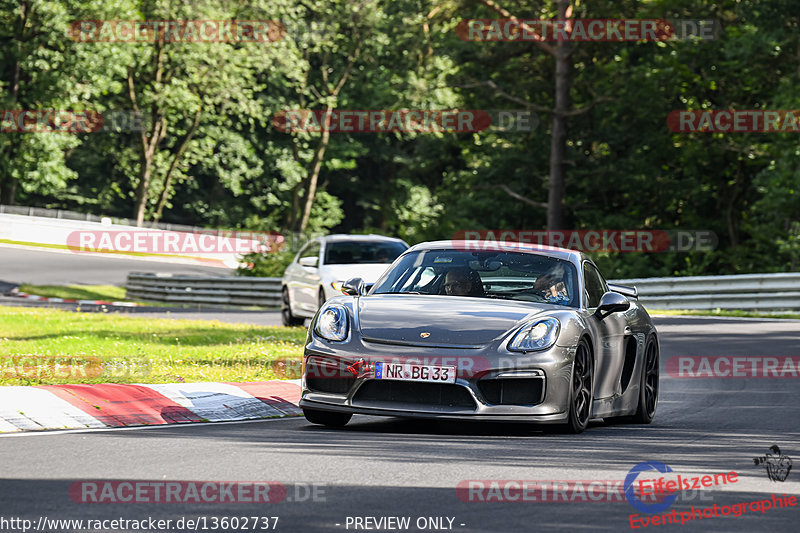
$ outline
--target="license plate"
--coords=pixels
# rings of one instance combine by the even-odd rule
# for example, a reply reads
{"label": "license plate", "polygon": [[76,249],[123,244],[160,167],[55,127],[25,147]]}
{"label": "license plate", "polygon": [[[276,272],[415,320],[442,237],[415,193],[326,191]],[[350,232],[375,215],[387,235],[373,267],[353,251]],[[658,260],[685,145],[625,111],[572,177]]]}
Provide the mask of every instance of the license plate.
{"label": "license plate", "polygon": [[377,362],[375,365],[375,379],[386,379],[410,381],[435,382],[442,383],[455,383],[456,377],[456,368],[451,366],[437,366],[408,363],[385,363]]}

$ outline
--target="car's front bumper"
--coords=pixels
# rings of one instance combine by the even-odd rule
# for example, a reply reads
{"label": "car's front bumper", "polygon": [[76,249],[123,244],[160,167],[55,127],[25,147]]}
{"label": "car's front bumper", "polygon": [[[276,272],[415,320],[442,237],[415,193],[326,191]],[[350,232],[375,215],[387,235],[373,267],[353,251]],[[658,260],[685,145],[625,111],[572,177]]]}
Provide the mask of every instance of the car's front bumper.
{"label": "car's front bumper", "polygon": [[[504,352],[497,346],[488,346],[481,349],[436,348],[367,342],[358,339],[347,342],[347,349],[332,349],[330,344],[313,341],[305,348],[303,388],[300,404],[302,408],[382,416],[438,418],[466,418],[491,421],[560,422],[567,418],[574,348],[556,346],[546,351],[527,354]],[[374,368],[376,362],[414,362],[456,368],[456,382],[452,384],[375,379]],[[361,360],[354,374],[348,367]]]}

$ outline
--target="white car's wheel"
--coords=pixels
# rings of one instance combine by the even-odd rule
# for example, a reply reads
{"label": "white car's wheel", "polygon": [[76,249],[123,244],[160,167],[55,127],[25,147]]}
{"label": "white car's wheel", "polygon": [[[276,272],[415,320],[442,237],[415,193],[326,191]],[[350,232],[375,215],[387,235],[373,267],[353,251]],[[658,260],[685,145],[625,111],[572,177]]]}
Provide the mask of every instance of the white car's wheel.
{"label": "white car's wheel", "polygon": [[287,327],[296,326],[302,326],[305,320],[304,318],[293,315],[291,308],[288,288],[284,287],[282,291],[281,308],[281,312],[282,324]]}

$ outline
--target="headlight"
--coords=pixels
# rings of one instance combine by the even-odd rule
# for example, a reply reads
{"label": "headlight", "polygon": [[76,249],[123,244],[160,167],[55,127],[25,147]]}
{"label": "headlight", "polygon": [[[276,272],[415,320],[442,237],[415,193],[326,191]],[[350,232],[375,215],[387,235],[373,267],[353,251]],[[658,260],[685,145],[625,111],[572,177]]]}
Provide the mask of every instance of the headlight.
{"label": "headlight", "polygon": [[334,290],[340,293],[344,282],[342,281],[334,281],[336,282],[332,282],[331,285]]}
{"label": "headlight", "polygon": [[325,339],[332,341],[342,341],[347,338],[348,332],[348,316],[346,308],[343,306],[334,304],[326,307],[318,316],[314,330],[320,336]]}
{"label": "headlight", "polygon": [[508,345],[508,350],[524,352],[543,350],[549,348],[555,343],[559,333],[560,325],[557,319],[553,318],[546,318],[534,321],[523,327],[514,337]]}

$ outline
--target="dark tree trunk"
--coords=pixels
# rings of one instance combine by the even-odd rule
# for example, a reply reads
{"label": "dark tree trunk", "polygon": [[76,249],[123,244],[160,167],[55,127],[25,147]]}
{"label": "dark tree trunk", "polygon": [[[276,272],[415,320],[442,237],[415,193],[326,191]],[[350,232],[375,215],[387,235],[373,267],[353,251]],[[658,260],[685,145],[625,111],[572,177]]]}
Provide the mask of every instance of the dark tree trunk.
{"label": "dark tree trunk", "polygon": [[[570,94],[572,80],[571,71],[571,64],[569,59],[570,49],[569,43],[565,41],[560,41],[556,43],[555,54],[555,85],[554,98],[555,104],[552,117],[549,186],[547,216],[547,230],[558,230],[564,228],[564,196],[565,168],[564,164],[566,148],[567,130],[567,113],[571,105]],[[570,0],[559,0],[558,7],[559,19],[566,19]]]}
{"label": "dark tree trunk", "polygon": [[15,201],[15,196],[17,185],[17,179],[7,175],[0,184],[0,204],[10,205],[14,205]]}

